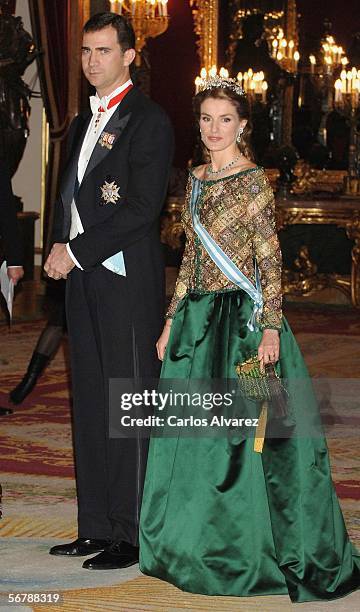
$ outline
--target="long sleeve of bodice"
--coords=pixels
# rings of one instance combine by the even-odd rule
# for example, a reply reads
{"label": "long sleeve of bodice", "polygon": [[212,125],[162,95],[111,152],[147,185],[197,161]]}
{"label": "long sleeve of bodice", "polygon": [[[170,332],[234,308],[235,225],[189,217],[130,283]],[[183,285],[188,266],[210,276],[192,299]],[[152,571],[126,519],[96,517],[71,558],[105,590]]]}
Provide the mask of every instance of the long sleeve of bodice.
{"label": "long sleeve of bodice", "polygon": [[253,197],[249,200],[248,209],[252,239],[253,250],[256,257],[260,274],[263,297],[263,309],[259,324],[261,329],[269,328],[276,329],[281,329],[282,308],[281,273],[282,260],[280,247],[276,230],[275,211],[275,202],[273,192],[267,178],[264,176],[263,180],[252,187]]}
{"label": "long sleeve of bodice", "polygon": [[177,279],[173,296],[170,305],[166,314],[166,318],[173,318],[180,300],[185,296],[188,290],[190,277],[195,255],[191,241],[187,239],[185,246],[184,252]]}
{"label": "long sleeve of bodice", "polygon": [[190,279],[194,270],[195,259],[194,232],[189,218],[187,219],[186,213],[188,210],[192,192],[192,182],[189,176],[187,183],[185,193],[185,200],[181,218],[186,238],[185,246],[173,296],[166,314],[166,319],[173,318],[179,303],[186,294],[188,292]]}

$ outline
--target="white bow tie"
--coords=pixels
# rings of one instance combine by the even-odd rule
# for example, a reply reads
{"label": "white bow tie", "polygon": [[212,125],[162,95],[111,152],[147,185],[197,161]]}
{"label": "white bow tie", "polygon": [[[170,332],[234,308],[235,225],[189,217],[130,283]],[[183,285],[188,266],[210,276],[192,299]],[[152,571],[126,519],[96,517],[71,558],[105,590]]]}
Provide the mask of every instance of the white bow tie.
{"label": "white bow tie", "polygon": [[101,99],[97,96],[90,96],[90,104],[91,110],[93,114],[98,114],[99,112],[99,108],[101,107],[106,110],[102,111],[107,113],[107,102],[105,97],[101,98]]}

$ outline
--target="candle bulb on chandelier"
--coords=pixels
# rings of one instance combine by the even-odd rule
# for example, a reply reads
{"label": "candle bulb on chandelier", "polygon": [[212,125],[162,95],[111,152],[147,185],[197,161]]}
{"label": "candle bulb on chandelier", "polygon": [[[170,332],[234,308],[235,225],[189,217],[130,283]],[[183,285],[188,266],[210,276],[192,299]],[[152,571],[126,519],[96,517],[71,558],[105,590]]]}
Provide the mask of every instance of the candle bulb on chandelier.
{"label": "candle bulb on chandelier", "polygon": [[292,59],[294,51],[294,48],[295,44],[293,40],[290,40],[288,45],[289,53],[289,58]]}
{"label": "candle bulb on chandelier", "polygon": [[246,94],[248,90],[248,85],[249,77],[247,72],[245,72],[244,75],[244,82],[243,87]]}
{"label": "candle bulb on chandelier", "polygon": [[295,51],[294,54],[295,70],[296,72],[297,70],[298,63],[300,59],[300,55],[299,51]]}
{"label": "candle bulb on chandelier", "polygon": [[335,104],[340,104],[342,100],[342,81],[341,79],[337,79],[334,86],[335,88]]}
{"label": "candle bulb on chandelier", "polygon": [[224,78],[229,78],[229,71],[223,67],[221,67],[219,73],[220,76]]}
{"label": "candle bulb on chandelier", "polygon": [[267,81],[263,81],[262,86],[262,101],[265,105],[266,104],[266,100],[267,96],[268,85]]}
{"label": "candle bulb on chandelier", "polygon": [[352,74],[351,70],[350,72],[349,70],[347,73],[347,80],[346,93],[351,94],[352,75]]}
{"label": "candle bulb on chandelier", "polygon": [[214,65],[210,68],[209,72],[209,76],[211,77],[215,77],[217,74],[217,67],[218,66]]}
{"label": "candle bulb on chandelier", "polygon": [[200,90],[200,87],[202,83],[202,81],[201,77],[197,76],[195,79],[195,94],[198,94]]}
{"label": "candle bulb on chandelier", "polygon": [[353,66],[351,73],[352,71],[352,90],[355,90],[356,88],[357,73],[357,69],[354,67]]}
{"label": "candle bulb on chandelier", "polygon": [[310,70],[311,74],[314,74],[316,62],[316,59],[314,55],[310,55],[309,57],[310,63]]}
{"label": "candle bulb on chandelier", "polygon": [[272,42],[272,55],[275,59],[277,55],[278,45],[278,40],[276,39],[275,38]]}
{"label": "candle bulb on chandelier", "polygon": [[346,93],[347,81],[347,75],[346,70],[343,70],[340,75],[341,87],[341,93],[344,94]]}

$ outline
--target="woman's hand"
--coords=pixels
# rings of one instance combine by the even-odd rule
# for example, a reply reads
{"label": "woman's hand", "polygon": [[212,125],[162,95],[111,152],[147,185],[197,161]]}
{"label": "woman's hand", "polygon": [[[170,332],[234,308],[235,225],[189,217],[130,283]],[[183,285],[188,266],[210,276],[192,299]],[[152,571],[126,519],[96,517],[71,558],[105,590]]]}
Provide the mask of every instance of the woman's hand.
{"label": "woman's hand", "polygon": [[279,333],[277,330],[269,329],[264,329],[262,339],[260,344],[258,348],[258,357],[260,362],[260,366],[263,371],[265,366],[265,365],[269,363],[275,363],[278,361],[279,357],[280,344]]}
{"label": "woman's hand", "polygon": [[163,361],[170,334],[171,327],[172,323],[172,319],[168,319],[165,324],[163,331],[156,345],[157,352],[159,360]]}

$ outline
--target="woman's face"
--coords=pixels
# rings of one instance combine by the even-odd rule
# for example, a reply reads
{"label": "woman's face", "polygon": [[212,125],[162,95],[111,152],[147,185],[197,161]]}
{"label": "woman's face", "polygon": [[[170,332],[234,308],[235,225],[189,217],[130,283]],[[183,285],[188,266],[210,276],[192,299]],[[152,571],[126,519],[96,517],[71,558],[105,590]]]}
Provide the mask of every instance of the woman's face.
{"label": "woman's face", "polygon": [[235,149],[236,145],[236,139],[240,128],[245,128],[247,121],[239,118],[236,108],[229,100],[218,98],[208,98],[201,104],[199,125],[201,133],[202,141],[209,151],[222,151],[231,147]]}

